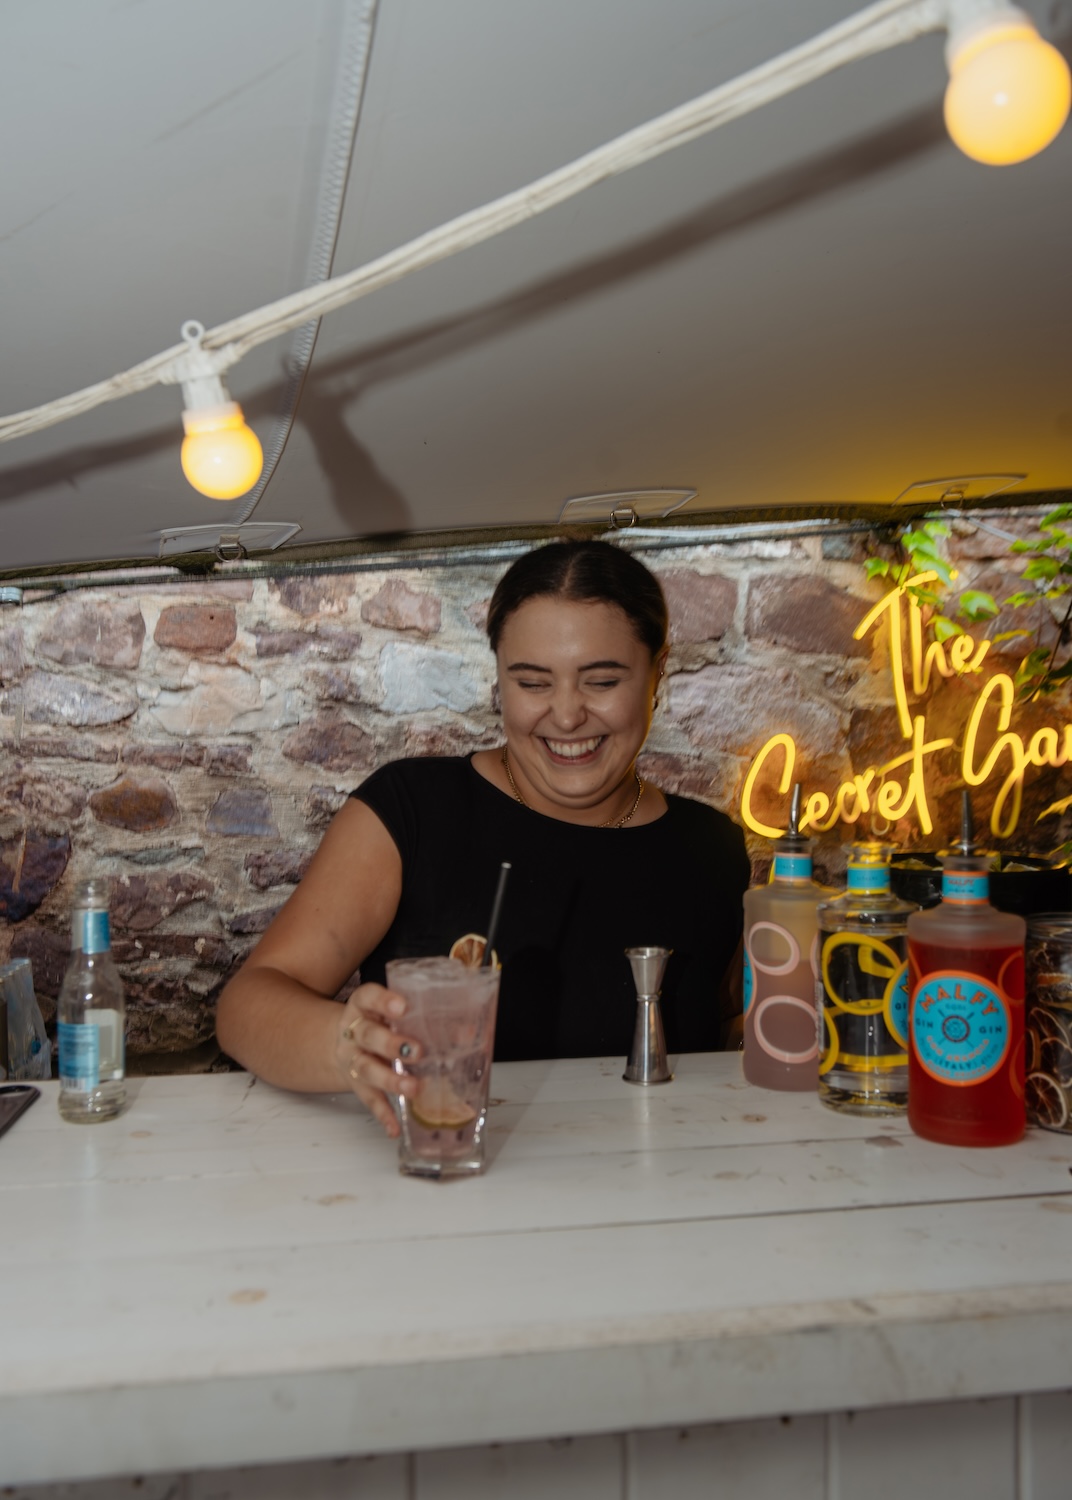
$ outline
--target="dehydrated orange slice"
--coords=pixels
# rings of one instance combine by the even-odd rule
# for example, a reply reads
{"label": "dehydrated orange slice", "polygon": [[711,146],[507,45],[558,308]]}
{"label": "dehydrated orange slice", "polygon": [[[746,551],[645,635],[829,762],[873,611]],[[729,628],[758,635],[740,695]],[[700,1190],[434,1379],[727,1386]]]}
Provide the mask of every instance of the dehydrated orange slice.
{"label": "dehydrated orange slice", "polygon": [[408,1103],[414,1119],[426,1129],[461,1129],[477,1118],[477,1111],[458,1095],[446,1078],[433,1077],[425,1080],[417,1097]]}
{"label": "dehydrated orange slice", "polygon": [[1039,1124],[1052,1129],[1062,1129],[1068,1121],[1068,1105],[1063,1089],[1051,1078],[1043,1072],[1033,1072],[1026,1078],[1026,1104],[1030,1117]]}
{"label": "dehydrated orange slice", "polygon": [[[484,936],[473,933],[469,933],[457,939],[450,948],[449,957],[459,960],[468,967],[477,968],[481,966],[486,946],[486,940]],[[496,968],[501,967],[497,952],[492,950],[492,966]]]}

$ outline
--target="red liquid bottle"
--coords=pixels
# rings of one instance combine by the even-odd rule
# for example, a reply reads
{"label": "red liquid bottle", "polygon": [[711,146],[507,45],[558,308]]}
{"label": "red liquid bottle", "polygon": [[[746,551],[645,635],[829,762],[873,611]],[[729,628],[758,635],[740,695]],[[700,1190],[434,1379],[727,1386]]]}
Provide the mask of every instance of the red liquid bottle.
{"label": "red liquid bottle", "polygon": [[910,1021],[908,1120],[914,1132],[932,1141],[959,1146],[996,1146],[1014,1143],[1023,1136],[1026,1120],[1024,1092],[1024,946],[1027,925],[1021,917],[998,911],[988,903],[988,862],[972,852],[969,806],[958,852],[944,859],[942,903],[908,918]]}

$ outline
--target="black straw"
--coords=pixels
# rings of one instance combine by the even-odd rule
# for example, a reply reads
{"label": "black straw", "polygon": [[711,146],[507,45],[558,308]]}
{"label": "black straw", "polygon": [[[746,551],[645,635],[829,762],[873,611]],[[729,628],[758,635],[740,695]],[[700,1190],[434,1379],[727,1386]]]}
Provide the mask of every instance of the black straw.
{"label": "black straw", "polygon": [[499,922],[500,915],[507,879],[512,865],[508,862],[503,862],[501,866],[496,890],[489,920],[484,951],[480,967],[485,968],[491,965],[493,948]]}

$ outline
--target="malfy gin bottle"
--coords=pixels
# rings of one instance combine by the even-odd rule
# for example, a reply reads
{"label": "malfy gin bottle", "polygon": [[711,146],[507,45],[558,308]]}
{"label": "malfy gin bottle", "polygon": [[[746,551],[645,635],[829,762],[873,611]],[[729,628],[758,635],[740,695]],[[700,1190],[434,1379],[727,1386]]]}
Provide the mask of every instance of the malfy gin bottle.
{"label": "malfy gin bottle", "polygon": [[911,915],[908,924],[910,1009],[909,1087],[908,1120],[914,1132],[932,1141],[961,1146],[998,1146],[1018,1141],[1025,1131],[1024,1028],[1024,951],[1026,924],[1022,917],[996,910],[988,901],[988,863],[974,849],[970,802],[965,794],[961,836],[956,852],[944,856],[942,901],[937,907]]}
{"label": "malfy gin bottle", "polygon": [[769,884],[751,888],[744,894],[744,1076],[749,1083],[776,1090],[815,1091],[818,1079],[816,984],[818,973],[817,905],[835,893],[812,880],[811,842],[799,833],[800,784],[794,787],[788,831],[774,843],[774,864]]}
{"label": "malfy gin bottle", "polygon": [[66,1121],[89,1124],[118,1115],[125,1101],[125,1006],[122,985],[111,956],[107,887],[103,880],[95,879],[83,883],[77,888],[71,922],[72,953],[61,987],[57,1009],[60,1090],[59,1112]]}
{"label": "malfy gin bottle", "polygon": [[918,906],[894,896],[890,890],[889,846],[875,841],[853,843],[849,856],[846,893],[819,906],[820,970],[819,1098],[830,1107],[848,1114],[879,1115],[903,1113],[908,1100],[908,1060],[907,921]]}

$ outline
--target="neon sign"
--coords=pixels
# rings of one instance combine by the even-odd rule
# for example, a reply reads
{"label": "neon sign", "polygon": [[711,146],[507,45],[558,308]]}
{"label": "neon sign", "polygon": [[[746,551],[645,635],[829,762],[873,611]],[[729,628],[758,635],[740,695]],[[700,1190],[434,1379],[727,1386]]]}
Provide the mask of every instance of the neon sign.
{"label": "neon sign", "polygon": [[[907,579],[872,608],[853,632],[860,640],[885,617],[888,627],[889,662],[901,735],[911,747],[882,765],[870,767],[841,784],[832,796],[817,790],[808,797],[799,826],[823,833],[840,821],[851,825],[873,811],[891,824],[914,813],[925,835],[933,831],[925,774],[929,758],[955,744],[948,736],[928,740],[925,715],[910,711],[909,686],[917,697],[925,694],[935,673],[947,679],[978,673],[992,646],[989,640],[976,642],[970,634],[957,635],[947,644],[935,640],[924,649],[922,610],[908,589],[932,582],[938,575],[928,571]],[[997,672],[981,686],[969,716],[960,756],[960,773],[966,785],[981,786],[1005,769],[992,809],[989,827],[996,837],[1007,837],[1016,829],[1021,810],[1024,777],[1029,767],[1060,767],[1072,759],[1072,724],[1039,728],[1027,742],[1010,727],[1016,688],[1011,676]],[[752,761],[742,791],[742,819],[752,831],[772,839],[785,831],[762,822],[751,807],[757,783],[775,774],[781,758],[777,791],[784,796],[793,784],[797,747],[792,735],[782,732],[769,737]],[[984,744],[983,717],[992,701],[997,711],[997,735]]]}

